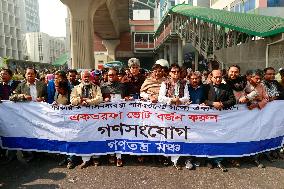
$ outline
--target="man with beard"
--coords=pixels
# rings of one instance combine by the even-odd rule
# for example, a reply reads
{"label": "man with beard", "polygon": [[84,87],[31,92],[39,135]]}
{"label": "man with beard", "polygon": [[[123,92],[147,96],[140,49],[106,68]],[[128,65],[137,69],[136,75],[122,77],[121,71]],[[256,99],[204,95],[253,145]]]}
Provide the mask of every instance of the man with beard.
{"label": "man with beard", "polygon": [[[235,97],[237,105],[238,104],[243,104],[248,102],[249,100],[248,96],[254,95],[254,93],[248,94],[247,95],[245,89],[247,85],[247,78],[244,76],[240,75],[240,67],[237,65],[233,65],[228,68],[228,73],[224,78],[224,80],[229,87],[233,90],[233,93]],[[239,167],[241,166],[240,163],[239,158],[231,158],[231,161],[230,161],[235,167]]]}
{"label": "man with beard", "polygon": [[[77,105],[87,106],[88,105],[96,105],[102,102],[104,100],[103,99],[100,87],[91,83],[90,81],[90,77],[91,75],[89,71],[83,71],[81,74],[81,83],[73,88],[70,99],[71,104],[76,106]],[[88,167],[92,162],[91,159],[92,157],[88,156],[83,156],[82,158],[83,162],[80,166],[81,169]],[[99,156],[93,156],[93,161],[93,162],[95,166],[99,165],[99,161],[98,160]]]}
{"label": "man with beard", "polygon": [[282,87],[275,79],[275,69],[271,67],[269,67],[264,69],[264,78],[263,83],[267,91],[269,97],[269,101],[278,100],[283,100],[284,98],[284,92]]}
{"label": "man with beard", "polygon": [[246,94],[245,89],[247,84],[247,80],[245,76],[240,75],[240,67],[237,65],[233,65],[229,67],[227,76],[224,77],[224,79],[226,83],[233,91],[236,101],[236,103],[242,104],[243,103],[247,103],[248,101],[247,97],[246,99]]}

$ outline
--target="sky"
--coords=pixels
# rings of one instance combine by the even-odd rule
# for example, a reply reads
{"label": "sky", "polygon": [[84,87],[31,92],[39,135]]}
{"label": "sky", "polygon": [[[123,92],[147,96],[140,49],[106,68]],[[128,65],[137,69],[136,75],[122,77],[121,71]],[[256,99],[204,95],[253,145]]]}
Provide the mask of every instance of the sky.
{"label": "sky", "polygon": [[66,28],[65,19],[67,16],[67,9],[65,5],[59,0],[38,0],[39,2],[39,6],[40,26],[40,31],[49,34],[50,36],[61,37],[65,37],[66,35]]}

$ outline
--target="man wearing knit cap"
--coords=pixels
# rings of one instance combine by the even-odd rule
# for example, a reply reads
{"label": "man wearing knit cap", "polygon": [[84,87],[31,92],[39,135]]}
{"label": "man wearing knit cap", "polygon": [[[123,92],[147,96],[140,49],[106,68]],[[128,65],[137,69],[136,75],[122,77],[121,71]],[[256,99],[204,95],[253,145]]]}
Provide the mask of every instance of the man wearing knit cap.
{"label": "man wearing knit cap", "polygon": [[131,58],[130,60],[129,58],[128,64],[130,71],[131,72],[127,74],[123,77],[121,82],[125,84],[126,90],[126,96],[136,99],[139,99],[140,97],[140,89],[145,79],[145,76],[140,73],[140,63],[139,59],[135,58]]}

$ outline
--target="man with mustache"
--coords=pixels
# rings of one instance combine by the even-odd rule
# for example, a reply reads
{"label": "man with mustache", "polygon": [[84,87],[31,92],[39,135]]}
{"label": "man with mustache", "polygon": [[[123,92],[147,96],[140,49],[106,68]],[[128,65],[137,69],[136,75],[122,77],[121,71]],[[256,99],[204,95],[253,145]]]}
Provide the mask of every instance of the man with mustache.
{"label": "man with mustache", "polygon": [[[89,71],[83,71],[81,74],[81,83],[73,88],[72,92],[71,93],[70,101],[72,105],[79,105],[83,106],[92,105],[96,105],[102,102],[104,100],[103,99],[100,87],[90,82],[90,77],[91,75]],[[92,162],[92,157],[90,156],[83,156],[82,158],[83,162],[80,166],[81,170],[89,166],[93,161],[94,165],[96,166],[100,164],[98,160],[99,156],[93,156],[93,160]]]}

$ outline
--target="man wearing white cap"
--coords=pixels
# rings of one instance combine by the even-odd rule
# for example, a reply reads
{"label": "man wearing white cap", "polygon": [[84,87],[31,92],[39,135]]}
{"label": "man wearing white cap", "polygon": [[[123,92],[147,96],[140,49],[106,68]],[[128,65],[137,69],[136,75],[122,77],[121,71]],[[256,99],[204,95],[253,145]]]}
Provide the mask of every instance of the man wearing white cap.
{"label": "man wearing white cap", "polygon": [[154,103],[155,103],[158,101],[158,97],[161,84],[165,79],[165,73],[167,73],[167,70],[169,66],[168,61],[163,59],[158,59],[152,68],[152,74],[146,79],[141,87],[140,91],[140,95],[143,99],[148,100],[149,100]]}

